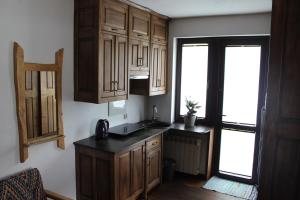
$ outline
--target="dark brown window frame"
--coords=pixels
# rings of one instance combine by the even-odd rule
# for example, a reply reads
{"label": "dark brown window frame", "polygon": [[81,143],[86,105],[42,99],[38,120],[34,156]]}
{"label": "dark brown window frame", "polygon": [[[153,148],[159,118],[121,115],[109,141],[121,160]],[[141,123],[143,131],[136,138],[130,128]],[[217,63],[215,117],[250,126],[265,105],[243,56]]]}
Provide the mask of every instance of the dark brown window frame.
{"label": "dark brown window frame", "polygon": [[[269,36],[235,36],[231,37],[217,37],[195,38],[181,38],[177,40],[176,88],[175,93],[175,122],[183,123],[183,116],[180,115],[181,80],[182,58],[182,50],[183,44],[208,43],[209,46],[207,84],[208,84],[206,104],[206,118],[197,118],[196,125],[206,125],[215,127],[215,132],[216,136],[215,138],[213,171],[215,175],[234,180],[253,184],[257,183],[257,174],[256,169],[258,165],[258,155],[259,148],[258,148],[260,137],[260,125],[261,117],[259,113],[264,104],[265,98],[267,75],[267,65],[269,46]],[[224,81],[224,50],[226,45],[236,45],[256,45],[258,44],[262,46],[260,75],[258,107],[256,128],[249,126],[240,126],[222,123],[222,109]],[[219,173],[218,169],[220,154],[221,132],[222,128],[228,128],[252,131],[256,132],[255,147],[253,167],[253,176],[251,180],[236,177]]]}
{"label": "dark brown window frame", "polygon": [[197,118],[196,122],[197,126],[198,124],[207,125],[213,125],[213,118],[214,118],[213,114],[214,110],[212,108],[215,104],[212,92],[213,88],[217,87],[216,83],[211,82],[210,79],[211,80],[215,70],[215,67],[209,67],[211,66],[215,66],[216,64],[214,58],[216,39],[218,38],[181,38],[177,40],[177,57],[176,76],[176,80],[175,103],[175,121],[179,123],[183,123],[183,116],[180,115],[180,111],[181,91],[181,83],[182,61],[182,50],[183,44],[203,43],[207,43],[208,45],[208,78],[207,76],[208,86],[206,104],[206,117],[204,118]]}

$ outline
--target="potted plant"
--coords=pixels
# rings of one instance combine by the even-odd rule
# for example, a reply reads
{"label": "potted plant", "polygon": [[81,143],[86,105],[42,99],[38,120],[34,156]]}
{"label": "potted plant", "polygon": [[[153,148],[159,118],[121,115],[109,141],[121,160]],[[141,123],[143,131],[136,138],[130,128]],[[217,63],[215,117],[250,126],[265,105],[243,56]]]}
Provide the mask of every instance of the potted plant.
{"label": "potted plant", "polygon": [[193,101],[187,98],[186,99],[186,107],[188,110],[187,114],[184,117],[184,119],[185,127],[190,128],[194,127],[194,126],[196,119],[196,115],[194,115],[198,112],[196,110],[200,108],[201,106],[198,105],[198,102]]}

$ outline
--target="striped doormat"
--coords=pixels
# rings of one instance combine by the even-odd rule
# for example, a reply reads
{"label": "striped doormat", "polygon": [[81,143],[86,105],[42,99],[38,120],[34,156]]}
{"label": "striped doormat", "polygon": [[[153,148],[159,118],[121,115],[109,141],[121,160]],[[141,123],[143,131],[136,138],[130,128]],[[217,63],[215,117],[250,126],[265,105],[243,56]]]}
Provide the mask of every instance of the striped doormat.
{"label": "striped doormat", "polygon": [[246,199],[249,200],[256,200],[257,198],[257,190],[255,186],[241,183],[223,179],[216,177],[212,177],[203,187],[203,188],[226,194],[240,198]]}

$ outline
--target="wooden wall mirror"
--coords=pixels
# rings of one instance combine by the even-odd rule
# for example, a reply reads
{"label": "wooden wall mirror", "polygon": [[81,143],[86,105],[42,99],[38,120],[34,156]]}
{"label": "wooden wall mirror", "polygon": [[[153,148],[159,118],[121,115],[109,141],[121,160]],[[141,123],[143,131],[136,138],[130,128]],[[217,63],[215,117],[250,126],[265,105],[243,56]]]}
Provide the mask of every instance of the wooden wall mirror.
{"label": "wooden wall mirror", "polygon": [[14,66],[16,95],[17,113],[19,133],[20,155],[21,162],[25,162],[28,157],[28,147],[31,145],[57,140],[57,146],[62,149],[64,149],[64,138],[62,114],[62,74],[63,52],[63,48],[56,52],[55,57],[55,64],[46,64],[28,63],[24,62],[24,50],[16,41],[14,44]]}

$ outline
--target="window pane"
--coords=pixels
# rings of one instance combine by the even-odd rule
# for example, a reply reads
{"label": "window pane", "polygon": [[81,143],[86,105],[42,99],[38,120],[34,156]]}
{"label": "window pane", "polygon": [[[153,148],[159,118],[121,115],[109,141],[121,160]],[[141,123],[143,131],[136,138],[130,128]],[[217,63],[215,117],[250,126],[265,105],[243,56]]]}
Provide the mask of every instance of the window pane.
{"label": "window pane", "polygon": [[184,115],[188,112],[185,106],[185,99],[188,98],[194,101],[198,102],[201,107],[196,114],[198,117],[205,118],[206,108],[206,103],[207,81],[208,55],[208,44],[185,44],[182,49],[182,63],[181,86],[181,94],[180,111],[180,115]]}
{"label": "window pane", "polygon": [[219,171],[227,172],[232,173],[238,174],[251,177],[252,175],[253,161],[255,141],[255,134],[253,133],[235,131],[227,130],[222,130],[221,137],[221,145]]}
{"label": "window pane", "polygon": [[224,89],[223,112],[223,121],[230,122],[234,122],[248,124],[256,124],[257,110],[258,100],[259,80],[260,70],[261,46],[227,46],[225,54],[225,66]]}

